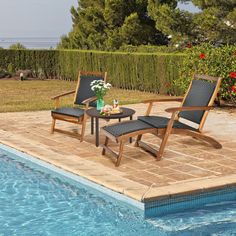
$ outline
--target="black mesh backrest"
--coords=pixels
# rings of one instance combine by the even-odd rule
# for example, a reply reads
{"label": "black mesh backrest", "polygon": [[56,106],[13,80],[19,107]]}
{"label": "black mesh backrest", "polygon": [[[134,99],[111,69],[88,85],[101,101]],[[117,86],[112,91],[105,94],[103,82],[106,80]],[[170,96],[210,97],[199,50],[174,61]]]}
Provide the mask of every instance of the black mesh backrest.
{"label": "black mesh backrest", "polygon": [[[216,82],[212,82],[200,80],[193,80],[192,83],[191,87],[184,102],[183,107],[186,106],[208,106],[208,105],[215,90],[216,86]],[[191,121],[195,123],[200,124],[202,118],[204,114],[204,111],[184,111],[179,113],[179,117],[181,117]]]}
{"label": "black mesh backrest", "polygon": [[[94,91],[91,90],[91,86],[90,85],[93,80],[104,80],[104,77],[100,76],[102,77],[91,75],[81,75],[80,78],[80,82],[79,87],[77,92],[76,97],[74,104],[79,105],[83,105],[82,102],[87,99],[92,97],[96,96],[94,92]],[[96,102],[92,102],[91,104],[90,102],[90,106],[96,106]]]}

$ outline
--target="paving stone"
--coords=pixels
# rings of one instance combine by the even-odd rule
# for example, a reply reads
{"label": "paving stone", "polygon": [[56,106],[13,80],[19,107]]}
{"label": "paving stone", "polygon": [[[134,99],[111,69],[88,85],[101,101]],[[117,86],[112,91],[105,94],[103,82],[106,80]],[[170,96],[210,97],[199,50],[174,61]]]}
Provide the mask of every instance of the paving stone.
{"label": "paving stone", "polygon": [[[139,148],[135,148],[133,144],[129,144],[125,147],[124,154],[120,167],[114,167],[114,160],[109,154],[105,156],[100,155],[102,149],[94,146],[94,136],[90,134],[90,122],[88,121],[86,130],[85,141],[81,143],[77,138],[57,132],[50,134],[50,128],[51,122],[50,111],[7,113],[0,113],[0,143],[6,144],[43,160],[56,166],[72,172],[106,187],[129,196],[140,201],[148,201],[152,199],[165,198],[171,195],[202,191],[227,185],[236,184],[236,114],[226,112],[219,110],[210,113],[205,126],[205,132],[210,136],[214,137],[222,143],[223,148],[218,150],[206,143],[189,137],[175,135],[171,135],[162,159],[158,161],[148,153]],[[178,103],[161,103],[154,106],[153,111],[158,115],[163,115],[165,108],[178,105]],[[150,134],[146,134],[143,138],[158,150],[161,140]],[[58,122],[57,126],[66,130],[77,132],[78,126],[64,122]],[[146,109],[145,104],[137,104],[128,106],[138,111],[135,116],[142,115]],[[114,143],[110,144],[118,151],[118,146]],[[106,125],[107,121],[101,121],[100,126]],[[104,137],[100,134],[101,142],[104,142]]]}

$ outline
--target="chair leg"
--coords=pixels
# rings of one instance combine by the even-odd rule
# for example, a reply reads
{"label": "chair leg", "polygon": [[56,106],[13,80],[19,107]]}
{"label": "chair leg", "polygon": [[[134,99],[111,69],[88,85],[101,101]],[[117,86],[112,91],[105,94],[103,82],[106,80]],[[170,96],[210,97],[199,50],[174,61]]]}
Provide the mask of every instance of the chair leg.
{"label": "chair leg", "polygon": [[171,132],[166,131],[166,132],[162,140],[159,150],[157,154],[157,160],[160,160],[163,155],[165,147],[169,137],[170,133]]}
{"label": "chair leg", "polygon": [[138,135],[135,143],[135,147],[139,147],[139,141],[141,141],[142,137],[142,135]]}
{"label": "chair leg", "polygon": [[122,157],[124,146],[124,141],[120,141],[119,153],[117,159],[115,166],[118,167],[120,164]]}
{"label": "chair leg", "polygon": [[203,134],[201,134],[196,133],[191,136],[194,137],[198,139],[200,139],[204,141],[209,143],[210,144],[215,148],[217,149],[221,149],[222,147],[222,146],[218,141],[211,137]]}
{"label": "chair leg", "polygon": [[197,132],[193,131],[187,130],[174,129],[174,132],[172,133],[179,135],[184,135],[191,136],[193,138],[204,141],[210,144],[215,148],[217,149],[221,149],[222,147],[222,146],[218,141],[213,138],[202,133]]}
{"label": "chair leg", "polygon": [[82,123],[82,127],[81,132],[80,142],[83,142],[84,137],[85,133],[86,125],[87,117],[85,113]]}
{"label": "chair leg", "polygon": [[55,133],[54,132],[55,127],[56,123],[56,119],[54,118],[52,118],[51,130],[51,134]]}
{"label": "chair leg", "polygon": [[[107,147],[108,146],[109,138],[107,137],[106,136],[104,146]],[[102,153],[102,155],[105,155],[106,154],[106,150],[107,149],[103,148]]]}

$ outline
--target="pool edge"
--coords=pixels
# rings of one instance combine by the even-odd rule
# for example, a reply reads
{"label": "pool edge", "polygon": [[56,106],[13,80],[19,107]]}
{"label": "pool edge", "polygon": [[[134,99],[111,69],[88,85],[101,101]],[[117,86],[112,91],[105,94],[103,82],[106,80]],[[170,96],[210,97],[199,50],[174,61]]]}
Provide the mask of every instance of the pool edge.
{"label": "pool edge", "polygon": [[0,150],[4,150],[2,151],[4,152],[15,156],[13,157],[19,160],[19,161],[23,159],[24,162],[24,159],[27,163],[31,162],[34,166],[36,165],[42,168],[48,172],[58,175],[65,178],[69,180],[75,181],[78,183],[97,191],[110,197],[136,208],[138,210],[140,210],[144,212],[145,206],[144,208],[144,203],[137,201],[124,195],[102,186],[83,177],[75,174],[51,164],[39,159],[38,158],[31,155],[15,149],[11,147],[4,144],[0,143]]}
{"label": "pool edge", "polygon": [[[208,199],[207,203],[211,203],[211,199],[207,197],[213,193],[213,198],[215,197],[214,193],[217,194],[221,191],[227,189],[233,193],[229,196],[226,190],[225,194],[226,198],[221,198],[221,200],[236,200],[236,175],[233,175],[229,178],[222,177],[221,185],[216,186],[210,179],[205,179],[205,185],[202,179],[201,181],[201,185],[194,183],[183,183],[166,187],[149,187],[143,196],[141,201],[136,200],[126,193],[120,193],[94,182],[84,176],[73,173],[69,170],[63,169],[63,166],[59,167],[51,163],[47,162],[32,154],[25,153],[25,152],[9,146],[0,142],[0,149],[5,151],[32,163],[52,172],[69,179],[91,188],[108,196],[136,208],[141,211],[146,218],[161,216],[165,214],[169,214],[179,212],[187,209],[191,209],[202,206],[206,203],[206,199]],[[200,204],[198,200],[195,205],[193,204],[196,199],[201,199]],[[182,204],[184,198],[188,204]],[[180,186],[177,190],[173,188]]]}

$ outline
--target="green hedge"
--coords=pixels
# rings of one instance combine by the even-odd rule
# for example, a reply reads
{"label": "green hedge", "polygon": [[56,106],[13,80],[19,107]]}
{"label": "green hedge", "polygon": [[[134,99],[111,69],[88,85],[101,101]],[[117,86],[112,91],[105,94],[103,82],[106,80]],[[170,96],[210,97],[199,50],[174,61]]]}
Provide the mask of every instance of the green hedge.
{"label": "green hedge", "polygon": [[[101,71],[107,71],[109,81],[114,87],[152,92],[163,94],[179,95],[184,93],[188,85],[191,78],[194,73],[206,74],[214,76],[220,76],[224,78],[220,93],[221,98],[236,103],[236,78],[230,78],[230,72],[236,73],[236,46],[227,46],[216,48],[208,44],[200,46],[188,48],[184,54],[178,53],[136,53],[91,51],[71,50],[0,50],[0,69],[15,71],[21,69],[31,69],[38,77],[72,80],[77,80],[78,70]],[[205,54],[205,58],[200,58],[201,53]]]}
{"label": "green hedge", "polygon": [[126,89],[129,89],[153,92],[164,94],[179,94],[182,92],[176,86],[172,86],[174,80],[179,77],[179,72],[185,54],[167,54],[132,53],[88,51],[70,50],[0,50],[0,66],[2,69],[6,69],[10,67],[15,71],[21,69],[31,69],[36,75],[43,74],[43,77],[48,78],[54,78],[72,80],[77,80],[78,70],[107,71],[110,83],[114,86]]}
{"label": "green hedge", "polygon": [[180,47],[168,46],[159,46],[143,45],[137,46],[127,45],[123,45],[125,46],[121,46],[121,49],[120,47],[119,51],[126,52],[134,53],[134,52],[151,53],[173,53],[184,52],[187,48]]}

